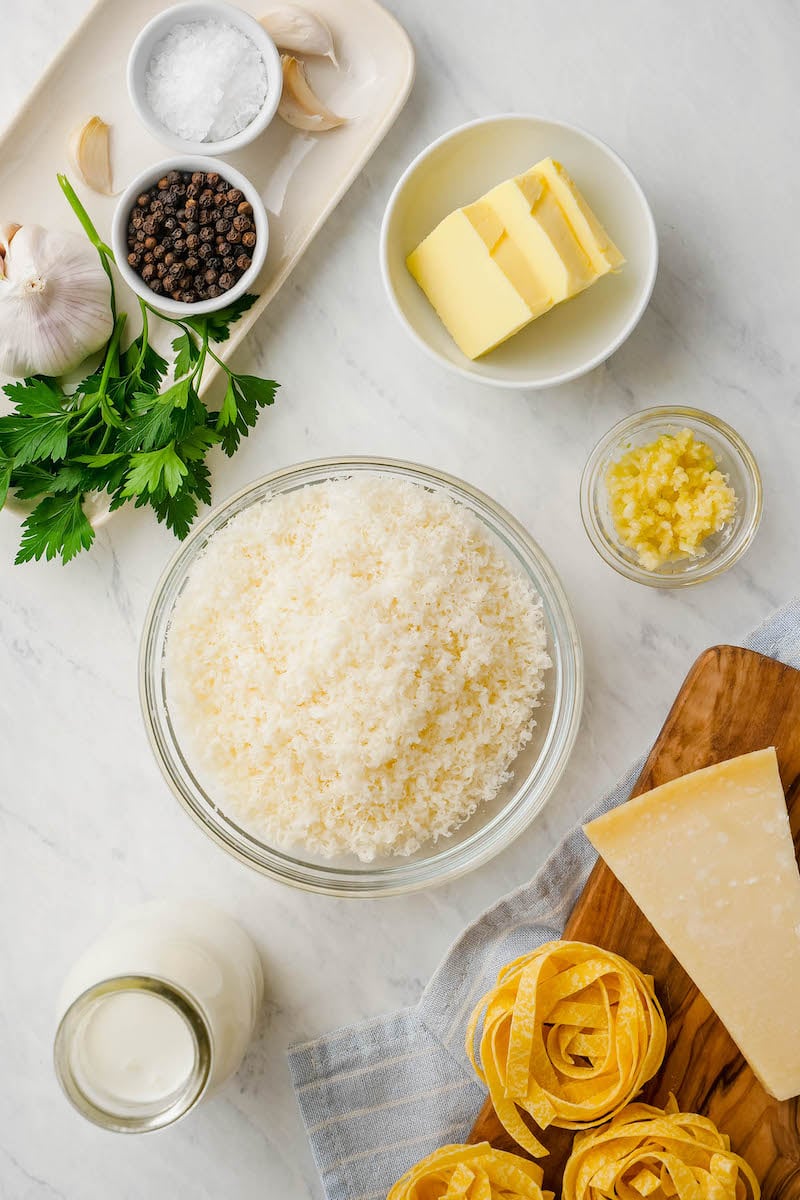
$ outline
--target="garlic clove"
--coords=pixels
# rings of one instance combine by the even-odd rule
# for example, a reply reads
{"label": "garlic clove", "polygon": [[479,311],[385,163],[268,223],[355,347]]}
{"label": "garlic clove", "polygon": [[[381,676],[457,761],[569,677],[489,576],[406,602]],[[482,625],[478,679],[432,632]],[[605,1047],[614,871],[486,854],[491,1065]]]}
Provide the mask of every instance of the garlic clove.
{"label": "garlic clove", "polygon": [[110,126],[97,116],[92,116],[72,132],[69,141],[69,152],[75,168],[88,186],[103,195],[113,195],[110,155]]}
{"label": "garlic clove", "polygon": [[329,58],[333,65],[338,67],[331,31],[325,22],[314,13],[294,5],[285,5],[266,14],[260,19],[260,23],[273,40],[279,50]]}
{"label": "garlic clove", "polygon": [[326,107],[313,91],[307,79],[303,65],[295,56],[282,55],[283,75],[283,90],[278,112],[284,121],[295,128],[307,131],[327,131],[345,124],[346,119],[336,114]]}
{"label": "garlic clove", "polygon": [[6,278],[5,261],[7,252],[13,238],[21,226],[13,222],[5,223],[0,222],[0,279]]}

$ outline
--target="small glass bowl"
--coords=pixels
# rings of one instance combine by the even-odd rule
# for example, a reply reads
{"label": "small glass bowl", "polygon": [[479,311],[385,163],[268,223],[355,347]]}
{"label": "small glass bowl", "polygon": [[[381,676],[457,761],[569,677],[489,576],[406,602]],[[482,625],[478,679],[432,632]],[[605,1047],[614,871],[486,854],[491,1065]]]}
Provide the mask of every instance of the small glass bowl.
{"label": "small glass bowl", "polygon": [[[370,897],[415,891],[456,877],[484,863],[513,841],[539,814],[564,771],[578,732],[583,702],[583,666],[579,637],[564,591],[552,566],[524,528],[492,499],[462,481],[432,469],[394,460],[352,457],[315,461],[277,471],[236,493],[194,530],[168,565],[156,588],[145,623],[140,654],[140,698],[146,729],[153,751],[171,791],[208,836],[241,862],[281,882],[312,891],[337,896]],[[552,667],[545,673],[545,687],[532,738],[511,766],[513,773],[493,800],[483,805],[451,836],[426,844],[414,855],[383,857],[365,864],[353,856],[334,860],[303,855],[301,847],[291,853],[267,844],[234,821],[214,800],[213,788],[198,775],[182,749],[173,718],[165,653],[173,609],[197,558],[201,556],[210,538],[238,513],[271,498],[301,488],[365,473],[408,479],[432,491],[445,494],[472,512],[522,575],[528,578],[542,602]]]}
{"label": "small glass bowl", "polygon": [[[762,484],[757,464],[749,448],[735,430],[713,415],[689,407],[657,407],[636,413],[615,425],[594,448],[584,468],[580,492],[581,513],[586,531],[595,549],[605,562],[626,578],[653,587],[671,589],[690,586],[718,576],[732,566],[748,549],[758,529],[762,513]],[[736,509],[733,519],[704,542],[705,555],[667,563],[653,571],[640,566],[636,553],[621,542],[612,517],[606,481],[607,470],[630,449],[654,442],[663,435],[675,435],[687,428],[712,449],[719,469],[727,478],[736,495]]]}

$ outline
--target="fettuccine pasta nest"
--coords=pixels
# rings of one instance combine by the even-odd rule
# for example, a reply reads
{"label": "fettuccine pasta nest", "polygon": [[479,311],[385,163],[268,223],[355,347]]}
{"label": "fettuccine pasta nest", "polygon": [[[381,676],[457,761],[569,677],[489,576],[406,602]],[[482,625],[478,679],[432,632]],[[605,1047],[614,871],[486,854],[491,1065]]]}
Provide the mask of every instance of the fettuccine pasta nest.
{"label": "fettuccine pasta nest", "polygon": [[445,1197],[449,1200],[553,1200],[553,1193],[541,1189],[542,1171],[536,1164],[515,1155],[494,1149],[486,1142],[470,1145],[445,1145],[418,1163],[401,1177],[388,1194],[387,1200],[436,1200]]}
{"label": "fettuccine pasta nest", "polygon": [[[551,1126],[580,1130],[599,1125],[626,1106],[660,1067],[666,1046],[666,1023],[650,979],[620,956],[582,942],[553,941],[512,962],[500,972],[496,986],[480,1000],[468,1025],[466,1047],[476,1072],[488,1088],[497,1117],[516,1142],[535,1158],[548,1154],[545,1146],[535,1137],[524,1117],[531,1118],[542,1131]],[[474,1044],[482,1020],[478,1054]]]}
{"label": "fettuccine pasta nest", "polygon": [[730,1139],[718,1130],[711,1120],[696,1114],[680,1112],[671,1096],[666,1111],[639,1103],[630,1105],[603,1127],[576,1135],[572,1153],[565,1167],[561,1200],[685,1200],[745,1200],[749,1195],[759,1200],[760,1189],[752,1169],[740,1156],[730,1150]]}

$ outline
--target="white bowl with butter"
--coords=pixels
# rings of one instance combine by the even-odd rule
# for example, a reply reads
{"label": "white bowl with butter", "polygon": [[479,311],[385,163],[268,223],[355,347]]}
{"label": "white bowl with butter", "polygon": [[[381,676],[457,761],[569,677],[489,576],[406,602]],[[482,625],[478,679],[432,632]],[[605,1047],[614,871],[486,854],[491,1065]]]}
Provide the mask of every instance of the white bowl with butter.
{"label": "white bowl with butter", "polygon": [[[658,250],[654,220],[643,191],[625,163],[599,139],[575,126],[534,116],[512,114],[479,119],[446,134],[422,152],[405,171],[390,197],[381,232],[381,270],[391,305],[415,341],[436,360],[465,377],[496,386],[521,389],[550,387],[582,376],[608,358],[632,332],[649,302],[657,272]],[[594,285],[546,311],[488,353],[472,360],[460,350],[408,268],[407,257],[453,211],[472,204],[503,182],[524,174],[538,161],[552,157],[564,165],[626,261],[619,271],[597,279]],[[487,304],[488,289],[477,278],[474,282],[475,306]],[[466,276],[461,286],[470,287]]]}

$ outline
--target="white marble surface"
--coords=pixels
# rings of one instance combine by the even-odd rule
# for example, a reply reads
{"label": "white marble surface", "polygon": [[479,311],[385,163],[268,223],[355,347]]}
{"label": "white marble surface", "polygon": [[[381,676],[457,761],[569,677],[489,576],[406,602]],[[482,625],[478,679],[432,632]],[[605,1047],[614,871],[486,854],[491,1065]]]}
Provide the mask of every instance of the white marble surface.
{"label": "white marble surface", "polygon": [[[136,694],[137,638],[150,591],[174,543],[141,512],[116,517],[91,555],[69,566],[11,567],[16,531],[9,518],[0,519],[0,979],[0,1195],[6,1200],[260,1197],[319,1198],[321,1190],[289,1087],[284,1052],[288,1042],[414,1001],[449,942],[490,900],[528,877],[571,822],[654,736],[693,657],[711,642],[738,639],[800,584],[796,481],[800,418],[795,196],[800,182],[796,71],[800,15],[793,3],[739,0],[573,3],[392,0],[417,47],[418,77],[408,108],[255,331],[241,365],[282,380],[280,400],[234,460],[216,464],[216,499],[259,474],[300,459],[350,451],[384,453],[436,464],[488,490],[527,524],[551,555],[571,596],[584,641],[588,687],[583,729],[572,764],[544,818],[499,859],[447,889],[380,902],[338,902],[282,889],[230,861],[195,828],[167,793],[144,740]],[[585,125],[616,147],[635,169],[654,206],[663,262],[651,306],[634,337],[603,369],[555,393],[511,394],[464,384],[421,356],[397,325],[382,295],[377,262],[378,227],[390,188],[406,162],[435,135],[471,117],[504,110],[536,111]],[[55,995],[67,965],[112,913],[138,899],[165,893],[203,894],[236,912],[264,950],[269,996],[256,1043],[235,1081],[191,1119],[164,1134],[129,1139],[103,1134],[81,1121],[61,1098],[50,1065]],[[634,409],[661,402],[695,403],[730,420],[752,445],[764,473],[766,508],[761,534],[745,561],[724,578],[687,593],[662,594],[618,579],[593,553],[580,526],[576,484],[588,450],[609,425]],[[85,0],[0,0],[3,46],[0,115],[10,115],[82,14]]]}

